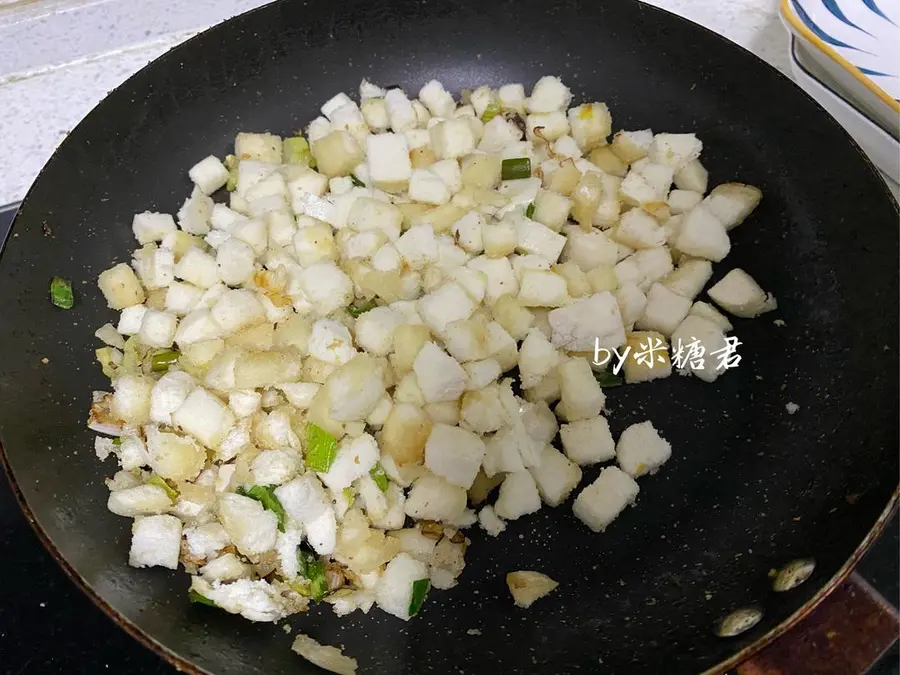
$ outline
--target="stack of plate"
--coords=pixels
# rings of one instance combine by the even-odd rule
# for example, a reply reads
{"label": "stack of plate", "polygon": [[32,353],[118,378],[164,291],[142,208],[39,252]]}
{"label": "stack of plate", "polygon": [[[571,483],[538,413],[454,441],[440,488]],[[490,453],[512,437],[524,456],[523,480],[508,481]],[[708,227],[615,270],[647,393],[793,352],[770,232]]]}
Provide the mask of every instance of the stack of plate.
{"label": "stack of plate", "polygon": [[900,182],[900,35],[900,3],[896,0],[781,0],[780,9],[782,19],[791,34],[791,65],[796,81],[843,125],[880,169],[895,183]]}

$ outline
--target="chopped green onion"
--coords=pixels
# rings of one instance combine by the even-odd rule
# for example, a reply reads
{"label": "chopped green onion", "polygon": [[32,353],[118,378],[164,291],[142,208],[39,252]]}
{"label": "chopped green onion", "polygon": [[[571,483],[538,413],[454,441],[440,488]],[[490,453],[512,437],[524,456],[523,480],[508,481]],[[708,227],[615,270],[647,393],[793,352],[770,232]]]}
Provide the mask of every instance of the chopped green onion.
{"label": "chopped green onion", "polygon": [[499,103],[495,102],[491,102],[485,109],[481,117],[482,122],[486,123],[495,117],[500,113],[500,107]]}
{"label": "chopped green onion", "polygon": [[191,588],[188,592],[190,603],[195,603],[202,604],[214,607],[218,606],[212,601]]}
{"label": "chopped green onion", "polygon": [[122,361],[122,354],[110,347],[103,347],[95,351],[96,358],[101,366],[103,374],[110,379],[116,378],[118,367]]}
{"label": "chopped green onion", "polygon": [[623,378],[607,370],[603,370],[601,371],[594,371],[594,376],[599,385],[603,388],[621,386],[623,383]]}
{"label": "chopped green onion", "polygon": [[123,441],[124,440],[120,437],[114,437],[112,441],[113,445],[117,446],[121,446]]}
{"label": "chopped green onion", "polygon": [[305,597],[309,597],[311,594],[311,590],[309,582],[294,581],[289,584],[290,588],[299,594]]}
{"label": "chopped green onion", "polygon": [[298,556],[299,574],[309,580],[309,595],[316,601],[320,600],[324,597],[328,590],[328,584],[325,572],[325,564],[314,554],[298,547],[297,556]]}
{"label": "chopped green onion", "polygon": [[168,371],[170,367],[176,364],[179,358],[180,354],[177,350],[167,350],[152,354],[151,359],[151,370],[154,372],[164,372]]}
{"label": "chopped green onion", "polygon": [[269,486],[255,485],[247,489],[240,487],[237,489],[237,493],[255,500],[261,503],[265,509],[274,513],[277,517],[279,530],[284,532],[286,515],[283,507],[276,495],[274,493],[274,486]]}
{"label": "chopped green onion", "polygon": [[307,139],[301,136],[284,138],[283,143],[283,161],[287,164],[298,164],[312,167],[315,163]]}
{"label": "chopped green onion", "polygon": [[356,499],[356,493],[352,487],[345,487],[342,492],[344,497],[348,502],[351,507]]}
{"label": "chopped green onion", "polygon": [[388,491],[389,483],[389,479],[380,463],[376,463],[374,467],[370,471],[370,475],[371,477],[382,492]]}
{"label": "chopped green onion", "polygon": [[50,293],[51,301],[54,305],[63,309],[71,309],[74,304],[74,295],[72,289],[71,282],[55,275],[51,280],[50,287]]}
{"label": "chopped green onion", "polygon": [[179,495],[178,491],[170,486],[161,476],[154,474],[153,473],[147,483],[163,488],[170,499],[174,503],[177,499]]}
{"label": "chopped green onion", "polygon": [[430,587],[430,583],[428,579],[422,579],[412,582],[412,593],[408,611],[408,613],[411,617],[417,614],[420,610],[426,598]]}
{"label": "chopped green onion", "polygon": [[366,187],[366,184],[358,178],[358,177],[351,173],[349,177],[352,183],[355,187]]}
{"label": "chopped green onion", "polygon": [[526,206],[525,214],[528,219],[532,218],[535,211],[535,206],[534,202],[530,202],[532,203],[529,203],[527,207]]}
{"label": "chopped green onion", "polygon": [[502,160],[501,167],[501,180],[512,180],[529,178],[531,175],[531,162],[529,158],[524,157],[522,158],[511,158]]}
{"label": "chopped green onion", "polygon": [[327,472],[336,458],[337,452],[337,439],[326,431],[314,424],[310,423],[307,426],[307,440],[305,452],[306,466],[318,472]]}
{"label": "chopped green onion", "polygon": [[360,304],[352,304],[347,307],[347,311],[352,317],[357,318],[363,314],[377,307],[377,305],[374,300],[369,300]]}
{"label": "chopped green onion", "polygon": [[228,170],[229,173],[225,188],[230,192],[236,189],[238,174],[238,169],[239,159],[232,155],[226,155],[223,163]]}

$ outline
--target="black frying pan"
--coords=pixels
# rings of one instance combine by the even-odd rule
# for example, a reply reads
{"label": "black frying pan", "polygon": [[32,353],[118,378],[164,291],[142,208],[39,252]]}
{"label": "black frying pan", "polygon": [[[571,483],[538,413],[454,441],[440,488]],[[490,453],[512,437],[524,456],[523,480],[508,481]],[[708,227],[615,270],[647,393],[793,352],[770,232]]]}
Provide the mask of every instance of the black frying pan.
{"label": "black frying pan", "polygon": [[[483,83],[533,82],[543,73],[561,74],[580,96],[607,101],[617,127],[696,131],[705,142],[704,160],[715,183],[736,179],[760,186],[766,197],[751,219],[733,232],[734,252],[716,271],[742,266],[779,297],[779,311],[754,321],[736,321],[743,363],[713,386],[681,377],[609,393],[613,433],[649,416],[673,444],[674,457],[657,476],[643,479],[640,500],[604,534],[589,534],[565,505],[513,523],[498,541],[476,532],[460,586],[433,594],[419,618],[406,625],[378,611],[338,620],[327,607],[288,620],[291,625],[358,658],[364,672],[690,673],[717,667],[757,647],[794,613],[807,607],[854,556],[896,494],[898,469],[897,379],[898,211],[877,174],[844,132],[798,88],[749,53],[688,22],[635,2],[433,2],[309,1],[272,4],[219,26],[165,55],[116,89],[61,145],[25,199],[0,263],[2,321],[0,437],[12,477],[47,544],[84,588],[127,629],[183,668],[227,674],[309,672],[282,631],[186,603],[187,576],[159,570],[135,571],[125,565],[129,522],[105,511],[104,468],[92,454],[92,435],[84,425],[91,390],[105,383],[92,361],[94,328],[111,317],[95,286],[96,275],[114,261],[126,260],[134,246],[129,225],[132,213],[147,209],[173,212],[190,189],[185,169],[207,153],[225,154],[237,130],[290,132],[312,118],[321,103],[338,91],[354,91],[362,76],[413,90],[434,76],[452,90]],[[527,612],[512,607],[502,576],[512,569],[541,569],[562,582],[559,591]],[[768,571],[798,557],[814,557],[818,567],[809,581],[790,593],[772,593]],[[713,623],[731,611],[752,605],[765,611],[758,626],[731,640],[714,636]],[[79,302],[72,312],[57,311],[46,298],[49,277],[74,278]],[[792,417],[784,409],[788,401],[801,407]]]}

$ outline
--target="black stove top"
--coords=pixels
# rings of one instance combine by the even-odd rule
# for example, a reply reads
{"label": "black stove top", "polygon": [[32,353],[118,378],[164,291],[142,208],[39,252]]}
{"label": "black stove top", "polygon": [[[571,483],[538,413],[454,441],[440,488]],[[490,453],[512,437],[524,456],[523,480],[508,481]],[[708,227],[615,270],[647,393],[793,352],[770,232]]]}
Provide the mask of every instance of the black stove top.
{"label": "black stove top", "polygon": [[[0,477],[0,548],[4,553],[0,558],[0,669],[3,675],[43,675],[58,673],[94,675],[105,672],[139,675],[173,674],[177,671],[135,641],[104,615],[68,578],[43,547],[20,511],[7,481]],[[900,605],[900,586],[898,576],[899,527],[896,518],[860,565],[860,573],[896,607]],[[896,645],[868,675],[900,675],[900,658]],[[14,214],[14,208],[0,209],[0,242],[5,241],[5,236]]]}

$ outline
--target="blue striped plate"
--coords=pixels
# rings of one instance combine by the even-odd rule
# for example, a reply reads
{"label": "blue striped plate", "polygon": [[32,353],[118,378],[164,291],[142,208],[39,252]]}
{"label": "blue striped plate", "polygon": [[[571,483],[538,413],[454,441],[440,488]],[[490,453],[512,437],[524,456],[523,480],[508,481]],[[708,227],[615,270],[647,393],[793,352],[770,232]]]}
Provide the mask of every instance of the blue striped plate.
{"label": "blue striped plate", "polygon": [[827,56],[835,65],[839,66],[896,113],[900,113],[900,13],[900,0],[781,0],[781,13],[789,28],[802,39]]}

